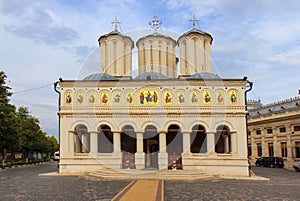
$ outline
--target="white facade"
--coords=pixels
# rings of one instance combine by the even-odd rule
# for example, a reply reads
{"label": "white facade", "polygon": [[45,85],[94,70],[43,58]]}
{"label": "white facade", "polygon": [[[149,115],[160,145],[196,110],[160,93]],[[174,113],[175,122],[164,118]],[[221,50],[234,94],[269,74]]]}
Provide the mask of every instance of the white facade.
{"label": "white facade", "polygon": [[[210,35],[194,28],[179,38],[180,42],[196,36],[204,41],[204,48],[200,45],[194,55],[199,55],[200,59],[196,58],[187,66],[180,66],[180,74],[185,76],[177,78],[177,64],[174,52],[176,41],[168,37],[155,33],[144,37],[138,40],[137,45],[139,49],[139,76],[133,79],[118,79],[118,77],[129,75],[118,69],[128,69],[121,65],[116,66],[115,70],[104,71],[108,74],[102,74],[89,76],[84,80],[59,81],[61,97],[59,116],[60,116],[60,173],[73,173],[89,171],[97,171],[107,168],[118,170],[130,168],[139,170],[150,169],[164,170],[171,169],[193,170],[213,175],[229,175],[248,176],[246,123],[245,92],[244,86],[248,83],[246,79],[222,79],[218,76],[211,73],[210,62],[210,46],[212,39]],[[116,32],[99,37],[99,42],[108,41],[116,36]],[[127,36],[117,33],[119,40],[123,38],[127,41],[132,40]],[[115,54],[102,49],[101,56],[109,54]],[[186,60],[190,58],[185,55],[179,55]],[[158,51],[169,46],[168,51]],[[127,58],[125,63],[132,60]],[[126,48],[125,55],[129,55]],[[101,63],[102,67],[107,65]]]}

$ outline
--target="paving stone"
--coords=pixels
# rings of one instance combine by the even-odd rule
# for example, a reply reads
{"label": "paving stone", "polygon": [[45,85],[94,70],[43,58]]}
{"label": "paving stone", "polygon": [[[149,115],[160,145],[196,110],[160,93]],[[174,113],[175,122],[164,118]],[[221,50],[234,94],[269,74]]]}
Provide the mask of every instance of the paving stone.
{"label": "paving stone", "polygon": [[[44,177],[38,176],[38,174],[52,172],[56,171],[57,165],[55,163],[32,166],[21,167],[0,171],[0,200],[34,200],[89,200],[106,201],[110,200],[122,189],[130,183],[130,181],[110,181],[102,180],[93,181],[78,177]],[[208,180],[186,181],[165,181],[164,186],[165,187],[164,196],[165,200],[197,201],[204,200],[300,200],[300,173],[288,170],[276,168],[253,167],[255,175],[270,178],[270,181],[236,180],[220,179]]]}

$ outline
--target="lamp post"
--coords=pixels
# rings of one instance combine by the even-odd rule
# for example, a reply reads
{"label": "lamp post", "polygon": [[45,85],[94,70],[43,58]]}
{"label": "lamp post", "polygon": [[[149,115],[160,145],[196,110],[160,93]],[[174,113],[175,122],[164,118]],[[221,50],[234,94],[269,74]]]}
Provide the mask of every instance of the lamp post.
{"label": "lamp post", "polygon": [[[58,117],[59,117],[58,121],[59,119],[58,124],[58,129],[59,127],[58,135],[59,151],[59,159],[60,157],[60,145],[61,147],[60,140],[60,116],[61,100],[61,94],[59,90],[57,88],[58,84],[63,81],[62,78],[59,78],[59,81],[55,82],[54,85],[54,91],[59,94],[58,105]],[[59,161],[57,162],[58,164],[57,166],[58,168],[57,172],[59,173]]]}

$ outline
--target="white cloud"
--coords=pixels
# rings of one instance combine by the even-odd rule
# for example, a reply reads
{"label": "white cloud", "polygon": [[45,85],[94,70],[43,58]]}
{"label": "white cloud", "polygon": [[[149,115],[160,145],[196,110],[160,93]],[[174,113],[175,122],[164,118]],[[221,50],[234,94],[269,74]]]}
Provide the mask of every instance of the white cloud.
{"label": "white cloud", "polygon": [[[146,35],[145,29],[149,30],[148,23],[155,14],[163,21],[162,30],[166,35],[169,28],[176,33],[172,34],[176,41],[176,35],[186,32],[190,27],[188,21],[194,13],[199,19],[200,30],[211,33],[214,38],[212,49],[212,58],[215,63],[215,70],[219,72],[221,76],[237,78],[247,76],[254,84],[254,88],[250,95],[260,96],[263,102],[270,102],[295,96],[299,87],[300,41],[300,12],[300,4],[297,0],[284,1],[268,0],[264,1],[214,0],[207,1],[191,0],[163,0],[145,1],[127,0],[107,1],[103,0],[71,1],[49,0],[42,1],[32,0],[0,0],[0,46],[6,48],[0,48],[0,66],[8,76],[9,84],[15,92],[44,85],[55,81],[60,77],[67,79],[73,79],[82,78],[91,73],[97,72],[100,68],[98,41],[99,36],[112,30],[111,22],[116,15],[122,23],[121,28],[124,33],[132,33],[136,39],[139,32]],[[52,133],[57,130],[57,121],[56,110],[57,96],[51,87],[12,97],[13,103],[19,106],[28,106],[32,113],[40,119],[43,128]]]}

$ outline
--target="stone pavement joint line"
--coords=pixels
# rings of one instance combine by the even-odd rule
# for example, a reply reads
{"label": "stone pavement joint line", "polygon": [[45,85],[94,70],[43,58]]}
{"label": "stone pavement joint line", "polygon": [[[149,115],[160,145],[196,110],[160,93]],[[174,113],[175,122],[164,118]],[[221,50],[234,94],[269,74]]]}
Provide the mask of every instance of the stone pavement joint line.
{"label": "stone pavement joint line", "polygon": [[160,181],[146,180],[140,180],[136,181],[133,181],[128,185],[113,198],[112,201],[141,201],[139,200],[148,201],[163,201],[164,199],[164,194],[163,189],[164,191],[164,185],[163,181],[159,180]]}

